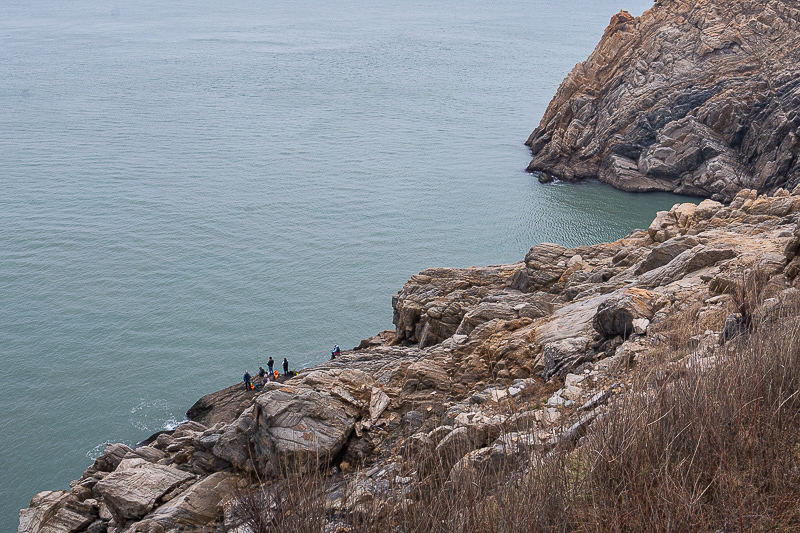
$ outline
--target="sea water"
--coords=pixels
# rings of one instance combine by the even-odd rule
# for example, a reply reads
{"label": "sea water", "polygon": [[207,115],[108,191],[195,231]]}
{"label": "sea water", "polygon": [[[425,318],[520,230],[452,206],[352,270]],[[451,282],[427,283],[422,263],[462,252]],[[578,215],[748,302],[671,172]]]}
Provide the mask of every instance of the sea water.
{"label": "sea water", "polygon": [[0,482],[0,531],[15,531],[18,511],[40,490],[66,489],[110,440],[132,444],[183,419],[185,410],[200,396],[239,381],[245,370],[253,372],[271,356],[297,369],[325,360],[334,342],[347,349],[392,324],[391,297],[410,276],[427,267],[483,265],[520,261],[531,246],[546,240],[571,246],[615,239],[649,223],[657,211],[684,199],[664,194],[629,195],[595,183],[542,185],[523,171],[531,157],[523,142],[537,124],[562,78],[593,50],[612,14],[624,7],[638,16],[651,0],[410,1],[334,0],[324,2],[232,0],[16,2],[0,1]]}

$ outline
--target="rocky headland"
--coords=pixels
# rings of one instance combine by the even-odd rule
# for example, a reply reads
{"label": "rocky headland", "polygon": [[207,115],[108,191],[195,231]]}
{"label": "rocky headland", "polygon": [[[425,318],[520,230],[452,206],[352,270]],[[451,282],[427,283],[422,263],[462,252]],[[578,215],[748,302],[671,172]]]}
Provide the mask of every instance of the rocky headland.
{"label": "rocky headland", "polygon": [[[613,242],[569,249],[552,243],[533,246],[521,263],[461,269],[432,268],[412,277],[393,300],[395,331],[384,332],[336,358],[282,382],[268,382],[261,392],[244,391],[240,384],[202,398],[189,412],[192,420],[137,447],[113,444],[65,491],[40,492],[20,514],[19,532],[104,532],[251,531],[237,519],[236,502],[244,490],[281,477],[286,465],[325,469],[326,530],[338,530],[337,517],[397,496],[397,486],[412,500],[412,488],[441,473],[452,482],[467,468],[515,462],[533,451],[543,453],[565,443],[577,444],[591,425],[633,391],[627,373],[680,336],[692,347],[676,365],[701,365],[714,360],[722,342],[748,331],[732,296],[746,275],[760,274],[764,300],[756,312],[766,315],[797,294],[800,283],[800,186],[791,193],[782,189],[770,197],[743,189],[728,206],[711,200],[679,205],[658,214],[650,227]],[[688,308],[692,312],[691,324],[684,320]]]}
{"label": "rocky headland", "polygon": [[636,19],[624,11],[613,17],[596,49],[586,61],[575,66],[560,86],[541,121],[527,141],[534,155],[527,170],[542,172],[564,180],[597,179],[626,191],[670,191],[729,202],[742,187],[768,193],[780,187],[793,188],[800,180],[800,11],[796,0],[699,0],[657,0],[654,6]]}

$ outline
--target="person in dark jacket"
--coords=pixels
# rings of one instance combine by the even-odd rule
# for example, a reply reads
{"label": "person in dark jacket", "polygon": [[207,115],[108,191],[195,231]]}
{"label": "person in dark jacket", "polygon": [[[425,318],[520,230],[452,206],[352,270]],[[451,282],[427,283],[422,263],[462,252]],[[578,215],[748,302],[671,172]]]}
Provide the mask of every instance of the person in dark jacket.
{"label": "person in dark jacket", "polygon": [[273,365],[274,367],[274,361],[272,357],[270,357],[268,361],[268,371],[271,378],[274,374]]}
{"label": "person in dark jacket", "polygon": [[251,376],[248,371],[245,371],[244,376],[243,374],[243,379],[245,386],[245,390],[251,390]]}
{"label": "person in dark jacket", "polygon": [[287,358],[284,358],[283,361],[282,366],[283,364],[283,370],[284,376],[288,377],[289,375],[289,364]]}

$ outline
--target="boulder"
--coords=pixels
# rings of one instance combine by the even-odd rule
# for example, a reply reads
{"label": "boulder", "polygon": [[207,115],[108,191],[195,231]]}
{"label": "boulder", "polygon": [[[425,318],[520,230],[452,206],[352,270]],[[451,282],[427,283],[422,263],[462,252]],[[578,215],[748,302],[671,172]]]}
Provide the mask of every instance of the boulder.
{"label": "boulder", "polygon": [[271,472],[279,464],[301,464],[315,465],[319,461],[324,463],[331,460],[343,447],[354,428],[356,418],[352,415],[344,401],[327,392],[284,385],[262,393],[257,400],[257,421],[251,439],[263,471]]}
{"label": "boulder", "polygon": [[635,332],[633,321],[637,319],[652,319],[654,315],[665,303],[659,294],[642,289],[627,289],[604,301],[598,308],[592,320],[593,328],[607,339],[618,335],[626,338]]}
{"label": "boulder", "polygon": [[125,456],[134,450],[124,444],[120,443],[112,443],[106,445],[103,453],[95,460],[94,465],[99,471],[110,472],[116,469]]}
{"label": "boulder", "polygon": [[369,406],[369,412],[370,420],[373,422],[378,419],[391,402],[390,397],[380,389],[376,387],[372,387]]}
{"label": "boulder", "polygon": [[175,529],[182,529],[186,530],[210,524],[216,520],[221,514],[220,505],[224,498],[232,496],[233,474],[217,472],[205,478],[146,516],[144,521],[156,522],[167,531]]}
{"label": "boulder", "polygon": [[250,441],[256,426],[253,414],[253,410],[249,410],[238,417],[233,423],[228,425],[220,435],[211,449],[214,456],[233,465],[240,470],[253,471],[255,467],[250,449]]}
{"label": "boulder", "polygon": [[488,442],[488,434],[479,427],[475,426],[462,426],[455,429],[447,434],[435,448],[435,454],[443,468],[448,471],[465,455],[474,450],[485,446]]}
{"label": "boulder", "polygon": [[536,344],[541,346],[564,339],[586,336],[591,334],[593,318],[597,312],[598,307],[612,295],[606,294],[584,300],[578,301],[565,306],[553,313],[548,322],[536,328]]}
{"label": "boulder", "polygon": [[542,243],[531,248],[525,258],[525,264],[527,269],[528,285],[525,292],[533,290],[540,290],[549,287],[559,279],[567,268],[566,261],[562,261],[562,256],[567,249],[562,246],[550,243]]}
{"label": "boulder", "polygon": [[637,275],[649,271],[667,264],[683,252],[698,245],[699,241],[695,237],[689,236],[676,236],[658,245],[650,251],[640,264],[636,267],[635,272]]}
{"label": "boulder", "polygon": [[545,345],[541,358],[541,362],[537,361],[534,371],[541,372],[543,378],[547,380],[553,376],[565,374],[571,369],[581,363],[584,358],[590,342],[589,338],[581,336],[577,337],[559,340]]}
{"label": "boulder", "polygon": [[681,253],[667,264],[643,274],[636,285],[645,288],[653,288],[666,285],[682,278],[688,274],[702,268],[714,265],[722,261],[730,259],[736,256],[736,252],[734,248],[728,245],[698,245]]}
{"label": "boulder", "polygon": [[157,500],[175,488],[193,479],[195,475],[168,466],[153,464],[141,459],[124,459],[116,470],[97,483],[93,489],[94,495],[105,503],[117,522],[123,525],[126,521],[140,519],[153,509]]}

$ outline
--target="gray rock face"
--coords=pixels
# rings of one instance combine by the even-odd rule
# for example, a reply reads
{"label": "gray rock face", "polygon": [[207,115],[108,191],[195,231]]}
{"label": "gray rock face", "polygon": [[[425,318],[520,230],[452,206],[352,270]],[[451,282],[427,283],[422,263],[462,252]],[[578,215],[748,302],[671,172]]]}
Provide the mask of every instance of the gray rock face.
{"label": "gray rock face", "polygon": [[194,475],[168,466],[152,464],[142,459],[127,459],[122,461],[116,470],[97,483],[93,490],[96,496],[103,499],[117,522],[123,524],[127,521],[141,518],[152,510],[157,500],[173,489],[186,482],[193,479]]}
{"label": "gray rock face", "polygon": [[168,502],[146,517],[142,522],[156,522],[166,530],[181,527],[185,529],[211,524],[219,514],[218,507],[224,498],[230,496],[232,491],[232,474],[218,472],[207,477]]}
{"label": "gray rock face", "polygon": [[614,16],[591,57],[574,68],[561,85],[541,121],[527,141],[534,155],[527,170],[545,172],[566,180],[596,178],[627,191],[664,190],[730,201],[739,189],[750,188],[765,192],[800,183],[800,136],[796,135],[800,124],[800,82],[800,7],[795,2],[746,0],[690,2],[662,0],[636,19],[624,11]]}
{"label": "gray rock face", "polygon": [[654,248],[644,259],[636,269],[634,273],[640,274],[668,264],[673,259],[683,252],[699,244],[696,238],[689,236],[678,236],[660,244]]}
{"label": "gray rock face", "polygon": [[61,491],[46,491],[36,495],[32,500],[29,507],[20,511],[18,533],[74,533],[82,530],[92,522],[94,517],[91,506],[79,504],[69,492]]}
{"label": "gray rock face", "polygon": [[257,403],[261,408],[257,428],[253,437],[253,441],[260,456],[265,458],[274,457],[280,462],[312,460],[319,457],[323,460],[328,460],[341,450],[354,427],[355,417],[347,412],[344,402],[326,393],[317,391],[284,386],[276,390],[267,391],[258,398]]}
{"label": "gray rock face", "polygon": [[640,287],[652,288],[672,282],[681,278],[686,274],[734,257],[736,253],[731,247],[721,246],[706,247],[699,245],[681,253],[667,264],[644,274],[638,283]]}
{"label": "gray rock face", "polygon": [[634,326],[633,321],[637,319],[651,319],[655,313],[664,303],[657,294],[642,289],[628,289],[612,296],[598,306],[597,311],[592,320],[592,324],[595,330],[605,337],[621,336],[625,338],[634,333]]}
{"label": "gray rock face", "polygon": [[542,357],[541,373],[545,380],[573,366],[577,366],[577,363],[584,358],[586,352],[589,344],[589,339],[585,337],[574,337],[553,342],[544,346]]}

